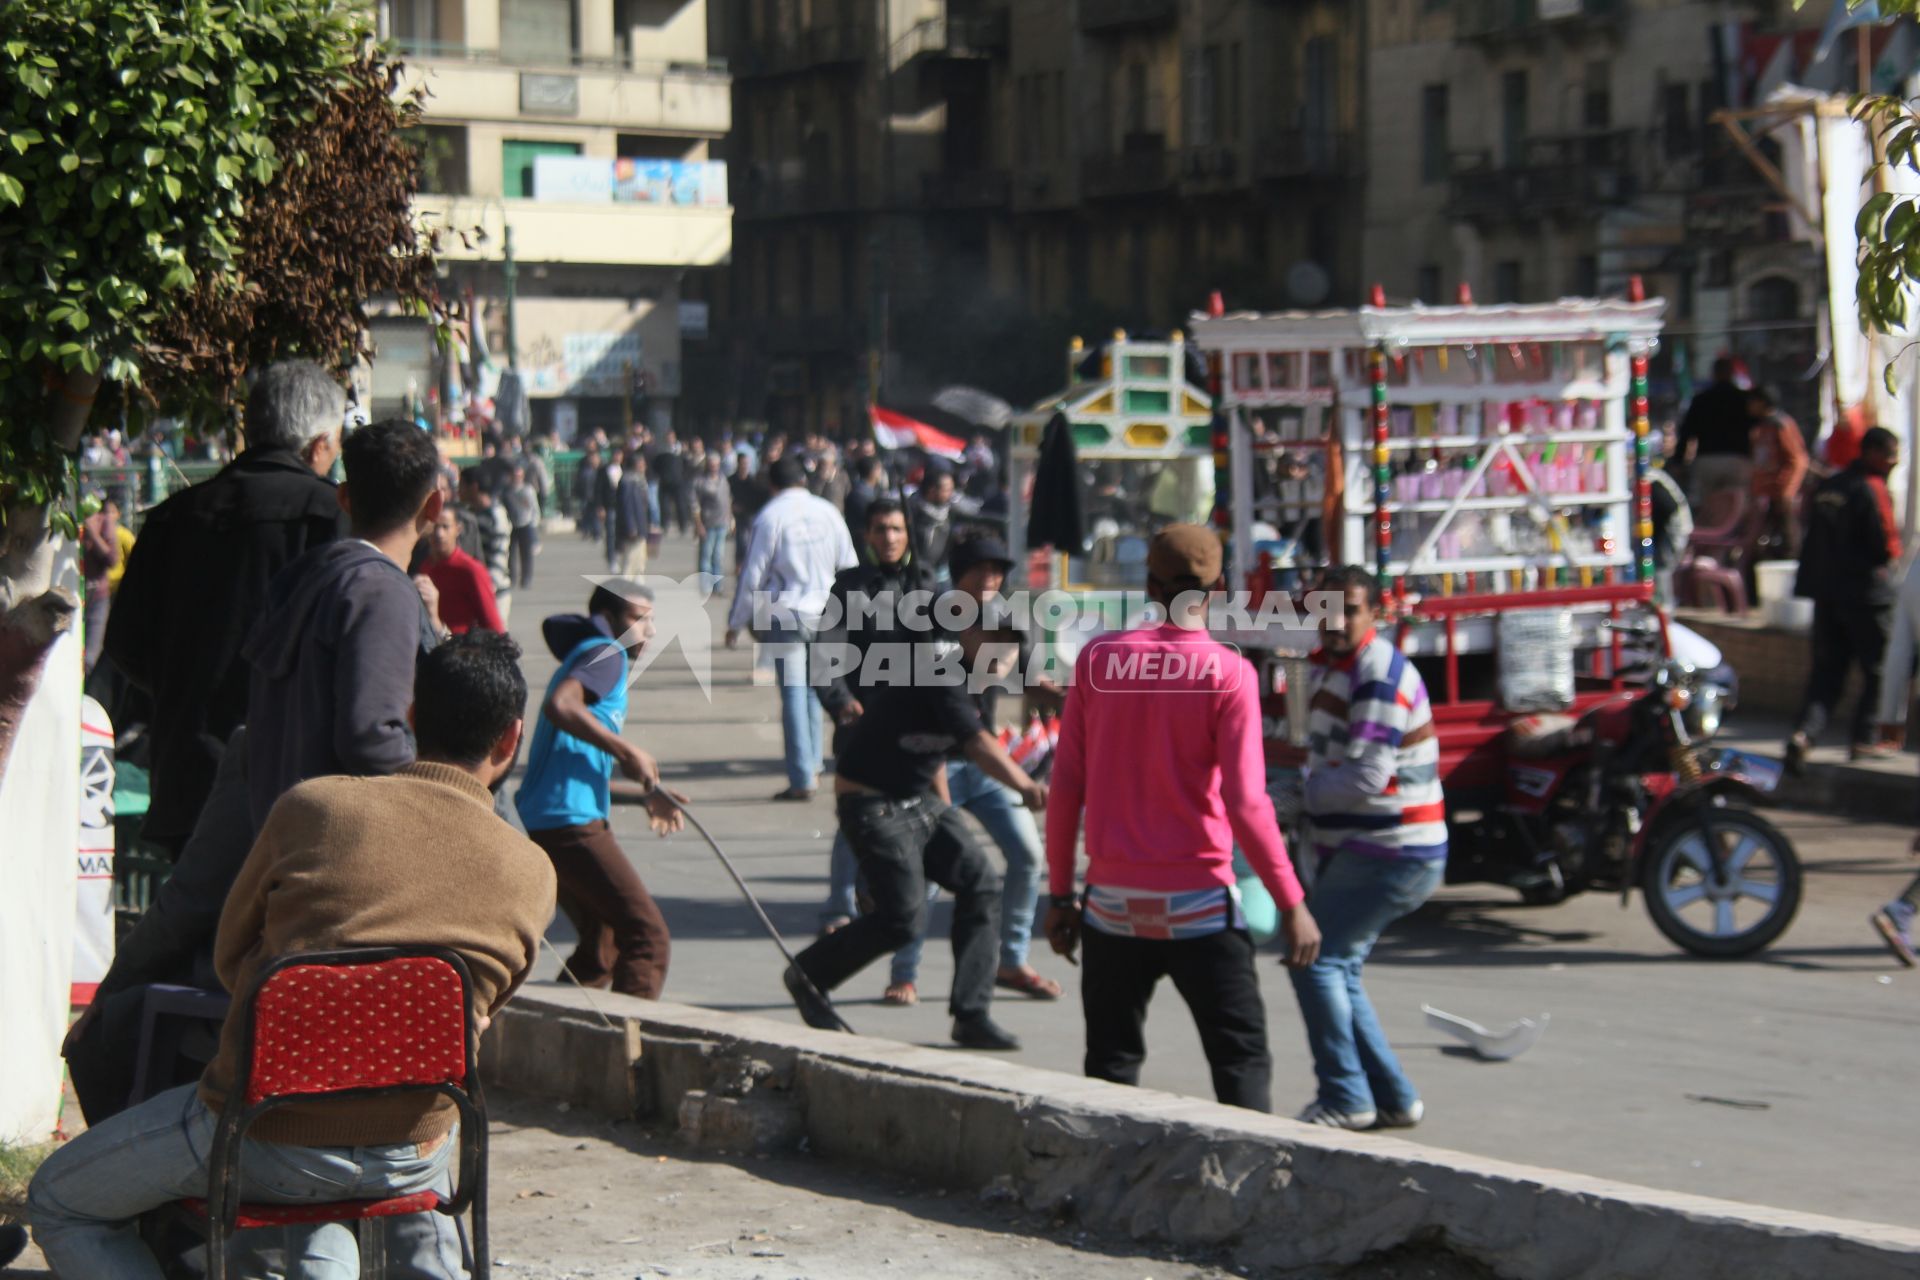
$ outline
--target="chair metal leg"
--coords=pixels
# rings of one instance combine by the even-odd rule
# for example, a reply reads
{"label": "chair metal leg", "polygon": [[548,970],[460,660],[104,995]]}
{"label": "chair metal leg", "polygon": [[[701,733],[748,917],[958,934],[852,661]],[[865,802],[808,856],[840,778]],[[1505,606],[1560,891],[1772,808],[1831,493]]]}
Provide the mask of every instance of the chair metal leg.
{"label": "chair metal leg", "polygon": [[471,1208],[473,1244],[473,1265],[471,1270],[472,1280],[490,1280],[490,1250],[488,1234],[488,1211],[487,1154],[485,1138],[482,1134],[479,1162],[476,1171],[476,1186]]}
{"label": "chair metal leg", "polygon": [[362,1218],[357,1221],[356,1228],[360,1265],[359,1273],[363,1280],[383,1280],[387,1274],[386,1227],[392,1220],[381,1218]]}

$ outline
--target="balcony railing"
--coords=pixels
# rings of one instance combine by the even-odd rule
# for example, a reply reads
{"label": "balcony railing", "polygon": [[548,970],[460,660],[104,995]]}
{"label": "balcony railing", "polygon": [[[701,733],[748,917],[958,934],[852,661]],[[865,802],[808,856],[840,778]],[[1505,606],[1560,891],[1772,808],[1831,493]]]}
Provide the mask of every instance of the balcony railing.
{"label": "balcony railing", "polygon": [[733,74],[745,77],[759,77],[790,74],[816,68],[863,62],[869,52],[865,29],[857,24],[840,23],[821,25],[748,44],[732,57]]}
{"label": "balcony railing", "polygon": [[1011,202],[1012,182],[1010,173],[1004,169],[929,173],[922,176],[922,203],[931,210],[953,210],[998,208],[1007,206]]}
{"label": "balcony railing", "polygon": [[1788,243],[1793,239],[1791,221],[1779,193],[1763,184],[1735,184],[1705,187],[1687,195],[1683,224],[1687,246],[1695,248],[1725,248]]}
{"label": "balcony railing", "polygon": [[1215,144],[1189,146],[1181,160],[1181,178],[1185,183],[1202,186],[1218,186],[1230,184],[1245,177],[1239,154],[1234,147]]}
{"label": "balcony railing", "polygon": [[730,75],[728,59],[709,58],[702,62],[652,60],[620,53],[610,58],[587,57],[576,52],[563,59],[526,60],[496,48],[484,48],[453,42],[399,39],[392,42],[395,50],[404,57],[426,61],[463,62],[535,69],[613,71],[641,75],[726,78]]}
{"label": "balcony railing", "polygon": [[1575,32],[1595,26],[1615,24],[1626,17],[1628,0],[1462,0],[1456,30],[1458,38],[1470,40],[1496,40],[1537,35],[1553,30]]}
{"label": "balcony railing", "polygon": [[1597,211],[1629,202],[1639,192],[1635,162],[1634,133],[1623,131],[1528,139],[1520,165],[1497,163],[1490,152],[1458,154],[1453,159],[1448,212],[1455,219],[1480,222],[1507,221],[1545,215]]}
{"label": "balcony railing", "polygon": [[1090,157],[1083,162],[1082,181],[1084,195],[1088,198],[1118,198],[1155,194],[1171,187],[1175,176],[1174,154],[1162,148],[1130,147],[1120,154]]}
{"label": "balcony railing", "polygon": [[1136,27],[1170,24],[1178,18],[1179,0],[1081,0],[1079,11],[1079,25],[1082,32],[1089,34],[1114,33]]}
{"label": "balcony railing", "polygon": [[890,68],[897,70],[920,58],[981,59],[1005,50],[1010,43],[1010,15],[1006,9],[976,14],[951,14],[920,22],[895,41],[889,56]]}
{"label": "balcony railing", "polygon": [[1320,130],[1295,130],[1268,135],[1253,158],[1255,175],[1263,181],[1283,181],[1347,176],[1355,169],[1357,157],[1351,134]]}

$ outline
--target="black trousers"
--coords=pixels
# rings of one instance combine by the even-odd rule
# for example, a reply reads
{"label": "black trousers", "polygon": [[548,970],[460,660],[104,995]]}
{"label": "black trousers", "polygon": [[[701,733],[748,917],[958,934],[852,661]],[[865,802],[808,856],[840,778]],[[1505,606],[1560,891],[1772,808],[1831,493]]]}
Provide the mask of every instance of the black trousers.
{"label": "black trousers", "polygon": [[659,487],[659,498],[661,509],[659,517],[662,528],[670,521],[681,535],[687,533],[691,524],[691,494],[689,488],[662,483]]}
{"label": "black trousers", "polygon": [[1247,931],[1235,928],[1191,939],[1161,940],[1117,936],[1084,926],[1081,932],[1083,955],[1082,995],[1087,1041],[1084,1067],[1086,1076],[1136,1086],[1145,1057],[1144,1026],[1149,1002],[1160,977],[1169,977],[1192,1013],[1210,1068],[1218,1102],[1265,1112],[1270,1111],[1272,1063],[1268,1047],[1265,1013],[1254,967],[1255,947]]}
{"label": "black trousers", "polygon": [[1883,661],[1891,619],[1889,606],[1864,603],[1850,604],[1816,600],[1811,631],[1811,664],[1799,731],[1811,741],[1817,741],[1829,722],[1839,701],[1849,669],[1857,665],[1862,676],[1859,698],[1854,710],[1851,742],[1857,746],[1875,741],[1874,721]]}
{"label": "black trousers", "polygon": [[531,585],[531,581],[535,555],[538,544],[538,525],[515,526],[512,530],[510,545],[510,576],[515,586],[524,587]]}
{"label": "black trousers", "polygon": [[880,957],[901,949],[924,931],[928,880],[954,894],[952,937],[956,968],[949,1010],[957,1020],[984,1016],[989,1010],[997,961],[1000,877],[959,820],[958,812],[929,793],[906,799],[867,794],[841,795],[837,802],[838,820],[858,863],[874,908],[849,924],[819,939],[796,958],[803,971],[821,991],[830,991]]}

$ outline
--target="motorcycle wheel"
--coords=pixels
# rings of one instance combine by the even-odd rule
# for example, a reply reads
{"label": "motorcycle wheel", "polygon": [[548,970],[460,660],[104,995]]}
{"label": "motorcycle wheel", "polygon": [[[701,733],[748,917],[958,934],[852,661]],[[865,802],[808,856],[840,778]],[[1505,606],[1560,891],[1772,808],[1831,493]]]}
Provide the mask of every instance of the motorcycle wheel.
{"label": "motorcycle wheel", "polygon": [[[1773,824],[1749,810],[1708,805],[1661,834],[1643,856],[1641,886],[1652,921],[1669,940],[1690,953],[1709,958],[1740,958],[1759,952],[1781,936],[1795,917],[1802,894],[1802,867],[1792,844]],[[1716,872],[1712,850],[1718,846],[1724,870]]]}

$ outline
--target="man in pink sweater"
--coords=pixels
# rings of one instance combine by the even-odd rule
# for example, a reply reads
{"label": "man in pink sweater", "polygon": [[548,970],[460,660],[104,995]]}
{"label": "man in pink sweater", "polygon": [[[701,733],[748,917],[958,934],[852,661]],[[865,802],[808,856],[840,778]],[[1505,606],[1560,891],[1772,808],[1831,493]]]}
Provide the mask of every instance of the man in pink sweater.
{"label": "man in pink sweater", "polygon": [[[1289,966],[1310,966],[1318,952],[1319,934],[1284,846],[1266,788],[1261,720],[1254,669],[1236,652],[1205,634],[1207,593],[1221,588],[1221,546],[1214,533],[1195,525],[1171,525],[1155,536],[1148,555],[1148,597],[1168,614],[1163,624],[1096,639],[1078,657],[1056,751],[1046,829],[1051,900],[1046,930],[1054,950],[1068,958],[1084,940],[1085,1073],[1090,1077],[1137,1085],[1145,1054],[1143,1029],[1148,1003],[1159,978],[1169,976],[1194,1016],[1221,1103],[1270,1111],[1271,1062],[1252,942],[1240,910],[1231,856],[1236,841],[1279,907]],[[1073,897],[1077,845],[1084,808],[1088,862],[1084,906]]]}

